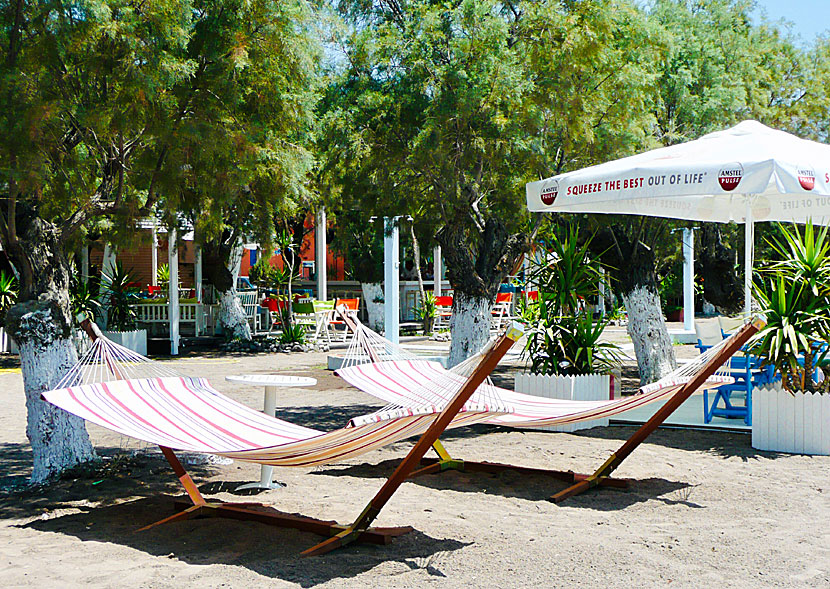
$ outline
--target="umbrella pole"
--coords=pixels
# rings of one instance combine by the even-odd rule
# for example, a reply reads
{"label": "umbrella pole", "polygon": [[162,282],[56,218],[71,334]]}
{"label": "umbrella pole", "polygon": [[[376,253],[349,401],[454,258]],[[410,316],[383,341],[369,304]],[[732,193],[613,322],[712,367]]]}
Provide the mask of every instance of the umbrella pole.
{"label": "umbrella pole", "polygon": [[751,311],[751,301],[752,299],[751,292],[753,268],[754,238],[754,223],[752,211],[752,196],[748,194],[746,202],[745,235],[745,316],[749,318]]}

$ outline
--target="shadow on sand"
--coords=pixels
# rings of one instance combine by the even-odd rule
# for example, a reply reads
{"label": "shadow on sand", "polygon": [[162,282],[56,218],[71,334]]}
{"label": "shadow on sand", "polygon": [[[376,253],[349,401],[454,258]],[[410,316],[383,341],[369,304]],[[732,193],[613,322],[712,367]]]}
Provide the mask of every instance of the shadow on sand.
{"label": "shadow on sand", "polygon": [[[197,519],[163,525],[140,533],[136,529],[174,513],[173,495],[179,496],[180,487],[165,461],[153,455],[125,455],[112,448],[97,450],[105,458],[98,465],[76,471],[47,486],[39,487],[6,486],[0,492],[0,519],[30,520],[18,527],[74,536],[81,540],[110,543],[131,547],[157,557],[175,559],[190,564],[222,564],[244,567],[259,574],[309,587],[337,578],[349,579],[386,563],[398,563],[402,569],[424,569],[429,575],[444,576],[433,564],[444,553],[461,549],[470,544],[451,539],[437,539],[417,531],[396,538],[387,546],[356,544],[321,557],[302,559],[299,552],[320,542],[322,538],[313,534],[251,522],[214,518]],[[14,479],[23,478],[30,473],[30,452],[22,445],[0,445],[0,463],[10,466]],[[227,490],[229,482],[209,482],[199,487],[205,493]],[[211,466],[191,466],[187,468],[197,480],[207,474]]]}

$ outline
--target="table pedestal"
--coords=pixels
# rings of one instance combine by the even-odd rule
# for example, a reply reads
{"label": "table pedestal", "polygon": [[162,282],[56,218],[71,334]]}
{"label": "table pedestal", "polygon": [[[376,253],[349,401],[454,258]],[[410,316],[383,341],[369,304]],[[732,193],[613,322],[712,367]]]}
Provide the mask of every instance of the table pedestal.
{"label": "table pedestal", "polygon": [[[261,465],[261,474],[259,482],[243,484],[234,490],[238,491],[255,489],[260,490],[269,490],[273,489],[284,488],[286,485],[282,483],[273,481],[273,473],[274,467],[269,465]],[[264,408],[263,413],[275,418],[276,398],[277,386],[265,386]]]}

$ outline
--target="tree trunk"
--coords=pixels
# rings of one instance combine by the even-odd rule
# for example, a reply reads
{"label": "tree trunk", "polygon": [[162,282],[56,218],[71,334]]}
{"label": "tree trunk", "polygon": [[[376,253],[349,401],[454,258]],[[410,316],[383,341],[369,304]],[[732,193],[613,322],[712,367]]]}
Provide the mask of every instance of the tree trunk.
{"label": "tree trunk", "polygon": [[501,282],[514,267],[520,256],[528,250],[529,241],[526,235],[509,235],[502,220],[492,216],[487,218],[480,231],[465,230],[461,223],[444,225],[436,236],[446,260],[448,276],[454,290],[453,311],[450,321],[451,341],[449,363],[453,366],[480,351],[490,336],[491,311]]}
{"label": "tree trunk", "polygon": [[456,290],[453,301],[453,310],[450,322],[451,344],[448,365],[452,367],[460,363],[481,350],[490,338],[491,315],[494,302],[494,298],[471,296]]}
{"label": "tree trunk", "polygon": [[740,312],[744,306],[743,283],[735,268],[735,252],[724,243],[719,225],[715,223],[704,223],[700,235],[699,247],[700,273],[703,279],[704,296],[706,300],[713,304],[721,313],[730,315]]}
{"label": "tree trunk", "polygon": [[206,243],[203,247],[204,271],[205,276],[217,291],[219,298],[219,309],[217,321],[228,338],[248,341],[252,339],[251,329],[241,303],[237,296],[236,284],[238,276],[237,269],[241,260],[244,250],[240,242],[232,243],[217,240]]}
{"label": "tree trunk", "polygon": [[77,361],[77,356],[71,335],[69,284],[69,268],[56,227],[32,214],[17,215],[18,239],[17,244],[5,244],[16,265],[21,269],[21,285],[20,302],[9,310],[6,319],[6,329],[19,347],[27,410],[27,434],[33,450],[33,470],[31,479],[33,483],[42,483],[66,469],[94,459],[95,455],[85,427],[84,421],[41,399],[40,394],[53,388]]}
{"label": "tree trunk", "polygon": [[619,228],[607,227],[598,231],[591,243],[591,250],[603,260],[605,266],[609,268],[613,278],[619,286],[629,317],[627,331],[633,342],[642,385],[658,380],[676,368],[676,361],[661,307],[655,269],[654,251]]}
{"label": "tree trunk", "polygon": [[218,322],[222,325],[223,331],[228,339],[250,341],[252,337],[251,329],[240,300],[237,295],[236,289],[234,288],[220,293],[219,298],[219,305]]}
{"label": "tree trunk", "polygon": [[362,283],[361,286],[368,317],[368,326],[377,333],[383,332],[385,319],[384,316],[384,295],[381,283]]}
{"label": "tree trunk", "polygon": [[628,322],[627,331],[633,342],[639,369],[641,385],[658,380],[676,368],[674,353],[661,308],[659,293],[654,289],[640,284],[622,296],[628,313]]}

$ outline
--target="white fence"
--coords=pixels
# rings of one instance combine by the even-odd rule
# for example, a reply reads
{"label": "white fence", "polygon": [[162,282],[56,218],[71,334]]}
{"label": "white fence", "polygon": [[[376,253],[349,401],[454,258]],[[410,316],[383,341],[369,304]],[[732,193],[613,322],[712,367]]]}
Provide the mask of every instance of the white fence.
{"label": "white fence", "polygon": [[794,395],[780,388],[780,382],[772,385],[755,388],[752,393],[752,447],[757,449],[799,454],[830,455],[830,396],[810,393],[798,393]]}
{"label": "white fence", "polygon": [[[179,303],[180,315],[180,324],[193,324],[195,336],[201,335],[212,323],[213,312],[214,306],[197,303]],[[165,331],[169,323],[169,309],[167,303],[139,303],[134,306],[137,313],[137,322],[146,325],[152,331],[154,326],[160,326],[157,331]]]}
{"label": "white fence", "polygon": [[[596,374],[574,376],[542,375],[527,373],[517,373],[515,379],[515,391],[535,396],[565,400],[594,401],[608,400],[611,393],[611,379],[610,375]],[[607,426],[610,421],[606,418],[556,426],[546,426],[538,428],[546,431],[569,432],[596,427]]]}

